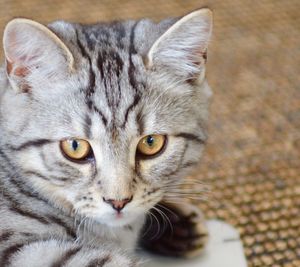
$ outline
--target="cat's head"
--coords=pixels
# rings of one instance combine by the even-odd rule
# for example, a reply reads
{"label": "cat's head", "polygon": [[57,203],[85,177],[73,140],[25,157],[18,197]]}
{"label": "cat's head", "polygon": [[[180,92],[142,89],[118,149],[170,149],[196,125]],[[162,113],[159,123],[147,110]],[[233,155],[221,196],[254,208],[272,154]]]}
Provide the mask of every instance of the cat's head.
{"label": "cat's head", "polygon": [[147,20],[85,26],[63,22],[55,22],[47,27],[28,19],[15,19],[7,24],[4,34],[4,48],[6,63],[2,75],[0,95],[1,111],[1,146],[7,150],[20,170],[22,182],[57,206],[79,216],[91,218],[101,223],[113,226],[125,225],[146,212],[165,196],[171,199],[180,197],[179,184],[184,175],[198,162],[206,137],[205,129],[211,92],[205,78],[206,52],[212,29],[212,15],[208,9],[199,9],[179,19],[169,19],[157,24]]}

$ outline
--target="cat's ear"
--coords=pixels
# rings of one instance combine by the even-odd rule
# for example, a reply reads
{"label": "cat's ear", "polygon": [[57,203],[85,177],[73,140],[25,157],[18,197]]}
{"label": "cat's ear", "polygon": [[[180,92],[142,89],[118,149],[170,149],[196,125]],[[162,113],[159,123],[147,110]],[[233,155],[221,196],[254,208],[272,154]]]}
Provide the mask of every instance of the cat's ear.
{"label": "cat's ear", "polygon": [[192,81],[197,79],[203,73],[207,50],[212,31],[212,13],[207,7],[193,12],[183,17],[174,24],[163,34],[159,37],[148,52],[147,61],[147,66],[154,68],[161,72],[167,71],[172,74],[185,81]]}
{"label": "cat's ear", "polygon": [[46,82],[54,82],[64,77],[73,67],[74,60],[70,51],[57,35],[45,26],[36,22],[31,20],[18,18],[19,19],[14,19],[8,23],[4,30],[3,45],[6,62],[6,70],[12,87],[20,91],[27,92],[33,87],[38,84],[43,84]]}

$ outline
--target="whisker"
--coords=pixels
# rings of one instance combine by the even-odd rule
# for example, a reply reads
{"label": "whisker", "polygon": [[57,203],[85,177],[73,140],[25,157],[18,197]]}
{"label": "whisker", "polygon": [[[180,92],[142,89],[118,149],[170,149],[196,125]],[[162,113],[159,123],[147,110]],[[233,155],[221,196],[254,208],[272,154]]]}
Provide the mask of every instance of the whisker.
{"label": "whisker", "polygon": [[154,213],[153,215],[153,213],[149,211],[149,212],[155,219],[158,225],[158,228],[157,232],[152,239],[152,240],[156,238],[157,236],[158,233],[159,235],[160,229],[160,225],[159,221],[155,215]]}
{"label": "whisker", "polygon": [[149,225],[146,231],[142,236],[143,237],[147,236],[146,235],[149,231],[150,230],[153,223],[152,216],[151,218],[152,214],[149,210],[147,213],[147,214],[151,215],[149,216],[150,220],[150,227]]}
{"label": "whisker", "polygon": [[[163,211],[158,209],[156,207],[152,207],[159,212],[159,215],[160,213],[164,221],[166,219],[167,222],[169,223],[171,231],[171,235],[173,235],[173,226],[169,218]],[[165,231],[165,228],[164,229]]]}
{"label": "whisker", "polygon": [[178,216],[175,212],[161,204],[157,203],[159,204],[156,205],[166,210],[171,213],[178,218]]}

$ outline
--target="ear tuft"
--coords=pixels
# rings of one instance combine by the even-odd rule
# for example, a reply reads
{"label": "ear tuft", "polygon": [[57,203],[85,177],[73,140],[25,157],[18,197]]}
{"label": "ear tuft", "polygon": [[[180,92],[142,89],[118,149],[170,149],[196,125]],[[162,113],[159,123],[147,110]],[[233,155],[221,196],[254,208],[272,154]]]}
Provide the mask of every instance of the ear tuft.
{"label": "ear tuft", "polygon": [[[4,31],[3,44],[6,61],[6,68],[9,79],[13,87],[23,91],[27,91],[31,84],[38,81],[36,79],[42,80],[49,79],[54,79],[61,76],[60,74],[68,71],[73,68],[74,60],[72,54],[66,46],[53,32],[43,25],[31,20],[18,18],[11,21],[7,24]],[[36,75],[38,71],[41,75]]]}
{"label": "ear tuft", "polygon": [[204,66],[206,62],[208,44],[212,33],[212,13],[207,7],[193,12],[183,17],[174,24],[161,36],[158,39],[153,45],[149,51],[147,59],[147,63],[149,67],[157,68],[161,71],[167,71],[177,76],[181,79],[188,81],[198,78],[204,69]]}

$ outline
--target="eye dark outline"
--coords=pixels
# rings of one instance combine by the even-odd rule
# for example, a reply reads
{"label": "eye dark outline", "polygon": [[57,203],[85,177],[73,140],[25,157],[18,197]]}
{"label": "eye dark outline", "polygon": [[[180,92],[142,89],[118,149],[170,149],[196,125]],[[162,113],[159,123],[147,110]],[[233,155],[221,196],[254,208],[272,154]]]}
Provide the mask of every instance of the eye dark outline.
{"label": "eye dark outline", "polygon": [[[69,138],[71,139],[67,139],[61,140],[59,145],[60,147],[61,152],[64,157],[70,161],[75,162],[73,163],[83,164],[87,163],[93,160],[94,160],[94,155],[93,150],[90,144],[87,140],[78,138]],[[68,141],[79,141],[81,140],[87,142],[87,143],[89,146],[89,150],[86,155],[82,158],[76,159],[77,158],[73,158],[66,153],[63,147],[63,142]]]}
{"label": "eye dark outline", "polygon": [[[138,150],[138,146],[137,145],[136,152],[136,157],[143,160],[152,159],[158,157],[162,154],[163,154],[166,148],[168,143],[168,139],[167,135],[160,135],[163,136],[164,138],[164,142],[161,148],[155,154],[149,155],[144,154]],[[151,134],[146,136],[145,136],[139,140],[139,142],[145,138],[146,137],[151,136]],[[160,134],[152,134],[154,135],[158,135]]]}

